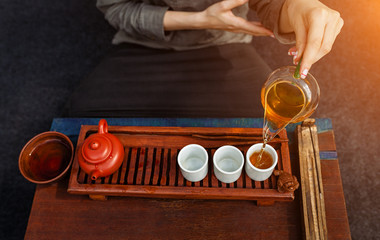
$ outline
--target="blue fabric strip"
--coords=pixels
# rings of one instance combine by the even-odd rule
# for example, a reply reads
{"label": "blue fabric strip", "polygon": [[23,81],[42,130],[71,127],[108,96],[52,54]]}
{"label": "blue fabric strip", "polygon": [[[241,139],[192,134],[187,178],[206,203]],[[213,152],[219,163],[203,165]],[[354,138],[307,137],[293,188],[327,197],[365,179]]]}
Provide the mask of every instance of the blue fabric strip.
{"label": "blue fabric strip", "polygon": [[[124,126],[170,126],[193,127],[243,127],[261,128],[263,124],[263,118],[187,118],[106,118],[109,125]],[[65,134],[72,135],[78,134],[81,125],[97,125],[100,119],[101,118],[55,118],[52,123],[51,130],[61,132]],[[330,119],[325,118],[321,119],[316,119],[316,124],[319,132],[327,131],[332,129],[332,124]],[[298,124],[291,124],[286,127],[287,132],[293,132]]]}
{"label": "blue fabric strip", "polygon": [[335,152],[329,151],[331,152],[320,152],[320,159],[323,160],[336,160],[338,159],[337,152],[333,151]]}
{"label": "blue fabric strip", "polygon": [[[195,127],[228,127],[251,128],[262,128],[263,124],[263,118],[106,118],[108,125],[119,126],[162,126]],[[80,131],[81,125],[98,125],[98,123],[101,118],[55,118],[52,123],[50,130],[60,132],[68,136],[75,145]],[[332,124],[330,119],[326,118],[319,119],[316,119],[316,123],[318,131],[319,132],[327,131],[332,129]],[[294,132],[298,124],[291,124],[286,127],[288,137],[291,144],[294,140],[295,136]],[[321,159],[332,159],[331,155],[323,153]]]}

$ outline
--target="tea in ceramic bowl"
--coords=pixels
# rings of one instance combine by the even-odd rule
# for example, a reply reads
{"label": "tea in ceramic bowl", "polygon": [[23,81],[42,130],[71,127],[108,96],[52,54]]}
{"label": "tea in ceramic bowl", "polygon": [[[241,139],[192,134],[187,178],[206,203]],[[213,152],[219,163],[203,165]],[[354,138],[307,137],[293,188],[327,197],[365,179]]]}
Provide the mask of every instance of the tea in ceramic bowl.
{"label": "tea in ceramic bowl", "polygon": [[29,140],[27,144],[23,148],[19,156],[19,168],[22,175],[28,180],[35,183],[47,183],[52,182],[62,177],[69,169],[73,160],[74,150],[73,144],[67,136],[61,133],[51,131],[42,133]]}

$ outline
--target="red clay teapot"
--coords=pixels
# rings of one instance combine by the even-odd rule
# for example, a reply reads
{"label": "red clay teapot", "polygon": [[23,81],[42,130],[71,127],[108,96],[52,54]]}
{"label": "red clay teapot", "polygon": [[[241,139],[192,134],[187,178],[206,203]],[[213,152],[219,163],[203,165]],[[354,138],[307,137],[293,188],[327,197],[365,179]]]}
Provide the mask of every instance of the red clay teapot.
{"label": "red clay teapot", "polygon": [[80,152],[78,155],[78,161],[81,168],[86,173],[90,176],[93,181],[100,177],[104,177],[112,174],[119,169],[123,161],[124,157],[124,149],[122,144],[118,138],[112,134],[108,133],[108,125],[106,119],[100,119],[98,126],[98,133],[93,134],[88,137],[84,142],[81,147]]}

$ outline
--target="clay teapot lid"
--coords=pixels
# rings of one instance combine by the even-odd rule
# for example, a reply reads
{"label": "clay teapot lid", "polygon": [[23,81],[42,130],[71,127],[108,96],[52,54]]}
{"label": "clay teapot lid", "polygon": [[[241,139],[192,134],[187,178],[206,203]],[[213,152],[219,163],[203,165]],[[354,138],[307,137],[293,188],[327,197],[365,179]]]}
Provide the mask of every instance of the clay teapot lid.
{"label": "clay teapot lid", "polygon": [[85,160],[86,161],[93,164],[98,164],[108,159],[112,153],[113,147],[113,140],[109,136],[108,130],[108,126],[106,120],[102,119],[99,122],[98,133],[92,135],[87,138],[83,144],[82,151],[82,155]]}

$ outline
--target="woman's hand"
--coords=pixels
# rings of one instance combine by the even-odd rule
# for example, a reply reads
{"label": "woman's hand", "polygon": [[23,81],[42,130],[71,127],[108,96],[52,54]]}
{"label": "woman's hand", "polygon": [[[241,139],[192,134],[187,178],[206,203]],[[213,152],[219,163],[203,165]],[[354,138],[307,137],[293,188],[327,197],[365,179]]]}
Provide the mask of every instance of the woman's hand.
{"label": "woman's hand", "polygon": [[258,36],[270,36],[274,37],[272,30],[266,29],[260,22],[250,22],[243,18],[234,15],[232,11],[235,8],[245,4],[249,0],[225,0],[220,2],[219,2],[212,5],[203,11],[199,12],[189,12],[167,11],[164,17],[164,28],[166,31],[190,29],[212,29],[223,30],[238,33],[243,33]]}
{"label": "woman's hand", "polygon": [[312,65],[325,55],[330,52],[332,46],[344,23],[338,12],[329,8],[317,0],[287,0],[284,4],[281,13],[279,30],[284,33],[295,32],[296,38],[296,46],[290,49],[288,53],[293,56],[293,60],[294,64],[297,64],[302,55],[303,57],[300,70],[301,74],[301,78],[305,78]]}
{"label": "woman's hand", "polygon": [[232,9],[233,9],[247,3],[248,0],[225,0],[212,5],[202,12],[206,27],[207,28],[223,30],[232,32],[249,34],[255,36],[273,36],[273,32],[266,28],[259,22],[252,22],[242,18],[236,16],[232,13]]}

